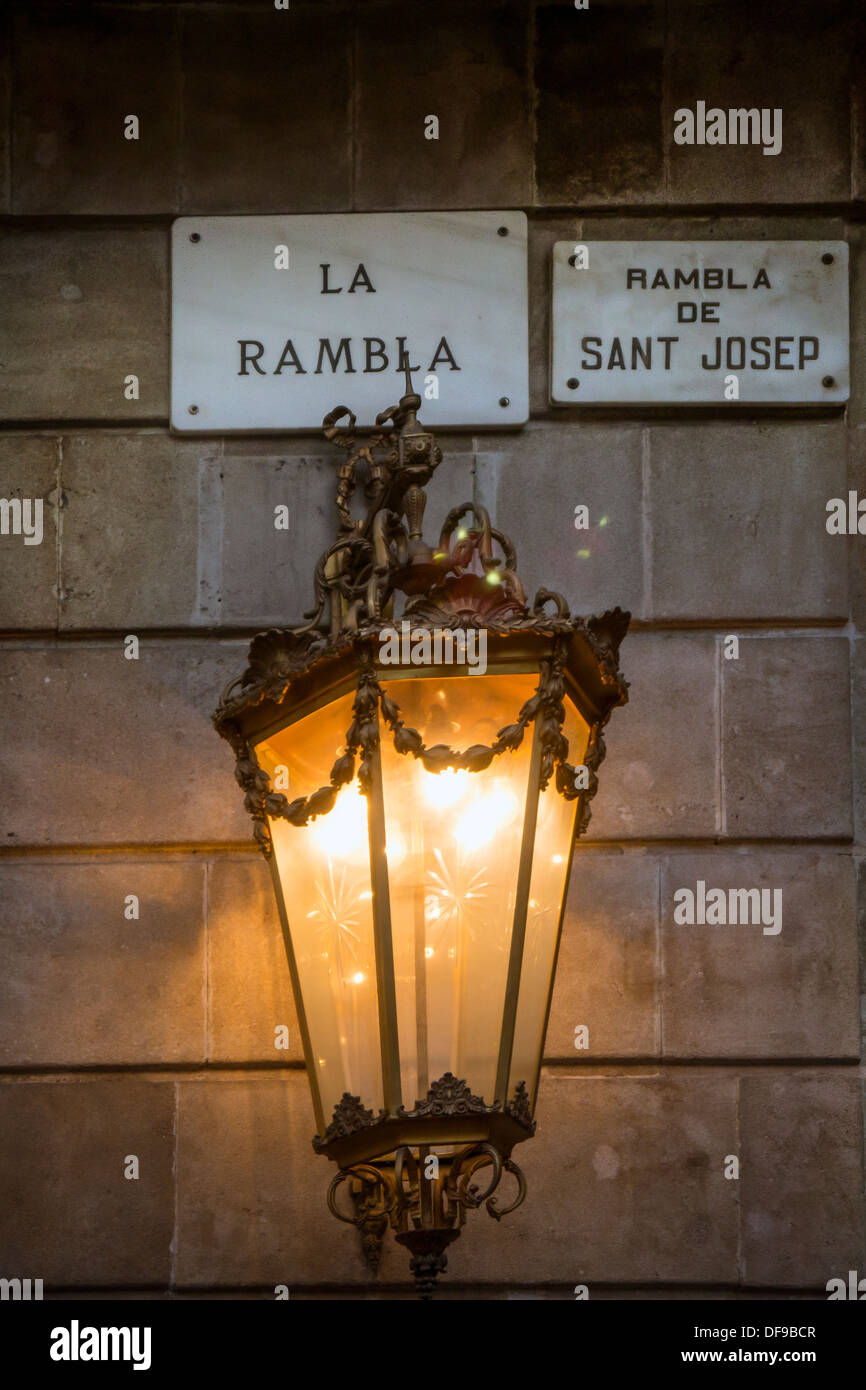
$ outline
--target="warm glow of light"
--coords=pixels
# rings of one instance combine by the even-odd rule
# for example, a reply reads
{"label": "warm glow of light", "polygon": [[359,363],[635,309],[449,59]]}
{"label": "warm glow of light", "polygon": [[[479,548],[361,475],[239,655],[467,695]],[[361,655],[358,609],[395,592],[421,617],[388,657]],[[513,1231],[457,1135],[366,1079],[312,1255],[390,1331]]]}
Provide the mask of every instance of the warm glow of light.
{"label": "warm glow of light", "polygon": [[512,821],[519,810],[516,797],[500,779],[492,793],[479,799],[458,821],[454,834],[459,845],[466,850],[474,850],[487,845],[500,828]]}
{"label": "warm glow of light", "polygon": [[451,806],[464,795],[471,775],[468,771],[461,769],[447,769],[440,773],[430,773],[422,769],[423,787],[425,798],[437,807]]}
{"label": "warm glow of light", "polygon": [[402,837],[396,834],[391,834],[386,845],[386,854],[389,865],[393,868],[397,868],[404,858],[406,853],[406,846]]}
{"label": "warm glow of light", "polygon": [[487,574],[486,579],[489,584],[493,585],[497,585],[501,583],[501,577],[496,571],[492,571]]}
{"label": "warm glow of light", "polygon": [[425,949],[425,957],[429,959],[434,955],[434,948],[427,946]]}
{"label": "warm glow of light", "polygon": [[330,857],[343,857],[361,848],[367,842],[367,804],[356,783],[340,789],[335,805],[330,812],[315,819],[310,823],[309,834],[316,849]]}
{"label": "warm glow of light", "polygon": [[351,983],[358,985],[363,983],[365,979],[364,973],[359,971],[351,977]]}
{"label": "warm glow of light", "polygon": [[559,864],[563,862],[563,855],[555,855],[551,857],[554,864]]}

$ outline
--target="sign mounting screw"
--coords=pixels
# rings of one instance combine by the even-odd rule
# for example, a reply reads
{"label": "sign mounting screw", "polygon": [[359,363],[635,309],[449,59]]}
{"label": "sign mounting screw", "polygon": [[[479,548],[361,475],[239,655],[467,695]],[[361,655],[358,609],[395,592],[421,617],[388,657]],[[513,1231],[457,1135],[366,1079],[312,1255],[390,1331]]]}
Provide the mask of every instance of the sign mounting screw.
{"label": "sign mounting screw", "polygon": [[188,414],[194,415],[199,412],[199,408],[197,404],[191,404],[188,408]]}
{"label": "sign mounting screw", "polygon": [[833,254],[827,252],[822,255],[821,259],[823,264],[828,265],[832,264],[834,260]]}
{"label": "sign mounting screw", "polygon": [[572,377],[568,379],[566,384],[569,389],[574,390],[578,388],[580,383],[578,378]]}
{"label": "sign mounting screw", "polygon": [[829,389],[834,387],[836,385],[835,378],[830,375],[826,375],[822,380],[822,384],[824,387]]}
{"label": "sign mounting screw", "polygon": [[201,241],[201,235],[196,232],[192,232],[189,237],[189,241],[193,243],[197,243]]}
{"label": "sign mounting screw", "polygon": [[510,406],[510,400],[507,396],[503,396],[499,398],[499,405],[504,408]]}

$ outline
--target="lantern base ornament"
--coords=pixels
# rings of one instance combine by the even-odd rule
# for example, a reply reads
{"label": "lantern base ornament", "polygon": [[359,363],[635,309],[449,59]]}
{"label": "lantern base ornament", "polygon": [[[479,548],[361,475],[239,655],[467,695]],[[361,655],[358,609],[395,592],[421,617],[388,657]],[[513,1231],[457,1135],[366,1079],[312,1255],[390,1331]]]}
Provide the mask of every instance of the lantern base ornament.
{"label": "lantern base ornament", "polygon": [[[447,1264],[446,1248],[460,1236],[468,1211],[484,1205],[491,1216],[498,1221],[521,1205],[526,1195],[526,1182],[520,1167],[491,1143],[478,1142],[449,1153],[438,1153],[429,1145],[400,1145],[389,1162],[361,1163],[340,1170],[332,1180],[328,1194],[328,1208],[339,1220],[358,1227],[364,1259],[374,1274],[378,1272],[383,1238],[389,1223],[397,1241],[411,1252],[410,1266],[420,1298],[430,1299]],[[506,1172],[514,1178],[518,1189],[511,1203],[501,1207],[495,1195]],[[351,1213],[340,1210],[337,1193],[347,1183],[352,1205]],[[486,1185],[474,1181],[476,1174],[486,1169]]]}

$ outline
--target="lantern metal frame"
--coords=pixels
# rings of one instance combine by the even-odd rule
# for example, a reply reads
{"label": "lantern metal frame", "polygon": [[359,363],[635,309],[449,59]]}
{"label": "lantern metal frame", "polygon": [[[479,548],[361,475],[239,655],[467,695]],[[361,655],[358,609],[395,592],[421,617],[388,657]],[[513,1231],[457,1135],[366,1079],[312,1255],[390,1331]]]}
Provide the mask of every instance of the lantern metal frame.
{"label": "lantern metal frame", "polygon": [[[247,669],[223,691],[214,726],[232,746],[255,838],[271,866],[318,1130],[313,1147],[339,1165],[327,1198],[332,1214],[359,1227],[367,1263],[375,1270],[387,1224],[412,1254],[412,1268],[423,1296],[429,1296],[446,1263],[445,1249],[459,1234],[468,1211],[483,1204],[496,1220],[523,1202],[526,1181],[511,1156],[514,1145],[532,1136],[540,1062],[531,1094],[522,1080],[508,1097],[539,794],[552,780],[559,794],[578,803],[564,882],[568,883],[574,843],[587,827],[605,747],[602,731],[614,708],[627,700],[627,686],[618,669],[618,649],[631,615],[616,609],[591,618],[572,617],[562,596],[542,588],[530,609],[517,573],[515,548],[477,503],[466,503],[448,513],[435,550],[423,542],[424,488],[441,460],[441,450],[416,417],[421,398],[413,392],[407,368],[406,391],[399,404],[382,413],[370,438],[359,438],[353,413],[340,406],[323,421],[325,437],[346,451],[337,486],[338,535],[315,567],[316,606],[298,627],[260,632],[251,643]],[[380,747],[382,738],[392,736],[397,752],[419,759],[428,772],[460,767],[476,773],[520,745],[530,725],[532,741],[495,1089],[489,1100],[473,1095],[464,1081],[446,1072],[407,1110],[400,1088],[400,1063]],[[356,778],[367,799],[373,924],[384,1105],[377,1116],[359,1096],[344,1094],[330,1118],[323,1113],[304,999],[269,822],[280,817],[299,827],[332,810],[340,788]],[[487,673],[536,673],[538,690],[492,743],[458,751],[439,745],[427,749],[417,731],[407,727],[383,683],[421,675],[417,666],[382,665],[377,657],[384,630],[392,630],[396,594],[407,596],[403,614],[414,630],[484,628],[488,645]],[[327,786],[291,802],[274,789],[256,757],[255,744],[354,690],[353,720]],[[562,730],[566,695],[588,725],[588,743],[577,763],[587,771],[579,785]],[[494,1195],[506,1172],[517,1181],[517,1199],[502,1207]],[[364,519],[354,519],[349,504],[360,481],[368,507]],[[563,890],[547,1004],[549,1010],[565,905]],[[345,1183],[352,1199],[352,1212],[341,1211],[336,1197]],[[474,1175],[487,1168],[487,1187],[479,1191]],[[469,675],[454,666],[448,676]]]}

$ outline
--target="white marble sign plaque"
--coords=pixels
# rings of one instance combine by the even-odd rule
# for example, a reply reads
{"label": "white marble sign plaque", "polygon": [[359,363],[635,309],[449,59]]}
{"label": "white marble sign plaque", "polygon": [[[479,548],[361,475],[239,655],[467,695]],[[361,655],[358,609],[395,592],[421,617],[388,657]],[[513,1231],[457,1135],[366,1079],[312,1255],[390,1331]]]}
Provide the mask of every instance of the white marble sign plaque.
{"label": "white marble sign plaque", "polygon": [[528,417],[527,220],[519,211],[219,217],[186,217],[174,221],[172,237],[172,428],[178,431],[208,432],[318,430],[326,413],[345,404],[367,428],[404,390],[402,363],[408,353],[414,387],[423,400],[420,418],[429,427],[514,427]]}
{"label": "white marble sign plaque", "polygon": [[844,241],[618,242],[556,242],[553,259],[551,402],[555,404],[655,404],[840,405],[849,395],[848,248]]}

